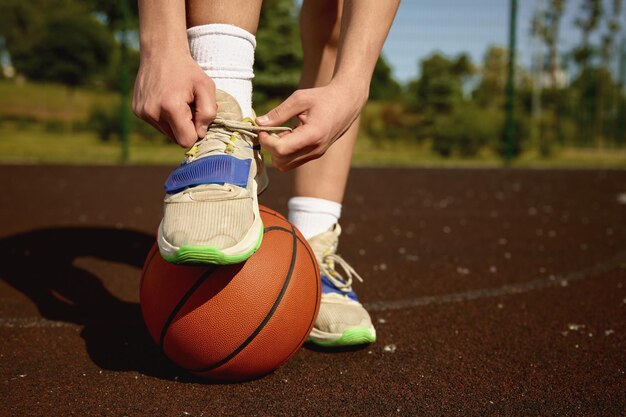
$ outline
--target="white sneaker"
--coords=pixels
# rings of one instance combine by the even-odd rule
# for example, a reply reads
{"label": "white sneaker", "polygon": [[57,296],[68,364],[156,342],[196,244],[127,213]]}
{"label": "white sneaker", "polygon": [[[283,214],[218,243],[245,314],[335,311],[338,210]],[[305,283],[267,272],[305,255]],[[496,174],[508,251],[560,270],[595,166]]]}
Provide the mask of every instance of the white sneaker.
{"label": "white sneaker", "polygon": [[161,254],[166,261],[177,263],[209,263],[225,265],[243,262],[251,256],[261,244],[263,233],[263,226],[258,208],[257,194],[263,191],[268,184],[257,138],[259,131],[283,131],[289,128],[262,128],[255,125],[253,119],[243,119],[241,109],[235,98],[220,90],[216,90],[218,113],[214,122],[210,125],[206,136],[195,144],[186,154],[186,160],[171,173],[165,184],[164,216],[158,230],[158,243]]}
{"label": "white sneaker", "polygon": [[[309,337],[308,342],[327,347],[358,345],[373,343],[376,339],[376,332],[368,313],[359,301],[351,285],[353,276],[362,282],[362,279],[356,272],[343,258],[336,254],[341,227],[337,223],[328,231],[315,236],[309,239],[309,243],[315,254],[321,271],[322,291],[320,310],[314,327]],[[345,274],[345,278],[335,270],[335,266],[341,266]]]}

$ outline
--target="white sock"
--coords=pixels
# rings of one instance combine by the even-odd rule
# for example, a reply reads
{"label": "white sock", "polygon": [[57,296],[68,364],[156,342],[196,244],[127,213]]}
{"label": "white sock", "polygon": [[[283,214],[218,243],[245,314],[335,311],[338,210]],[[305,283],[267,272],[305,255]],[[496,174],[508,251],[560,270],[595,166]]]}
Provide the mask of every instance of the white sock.
{"label": "white sock", "polygon": [[306,239],[313,237],[321,233],[328,231],[340,218],[342,205],[333,201],[323,199],[308,197],[292,197],[288,202],[289,213],[288,218],[301,232]]}
{"label": "white sock", "polygon": [[253,67],[256,42],[255,36],[247,31],[236,26],[224,24],[208,24],[189,28],[187,33],[192,57],[215,83],[217,89],[223,90],[233,96],[238,102],[242,109],[243,117],[252,117],[252,80],[254,76]]}

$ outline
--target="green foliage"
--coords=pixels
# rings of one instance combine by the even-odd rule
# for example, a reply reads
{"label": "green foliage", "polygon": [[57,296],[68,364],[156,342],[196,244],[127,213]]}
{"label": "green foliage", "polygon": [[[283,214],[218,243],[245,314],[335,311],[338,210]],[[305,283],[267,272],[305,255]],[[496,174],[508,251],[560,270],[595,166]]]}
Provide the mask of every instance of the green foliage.
{"label": "green foliage", "polygon": [[407,114],[403,105],[398,102],[393,103],[385,102],[372,102],[363,109],[361,116],[361,128],[365,135],[372,140],[374,144],[381,145],[386,142],[401,139],[414,139],[415,124],[411,117]]}
{"label": "green foliage", "polygon": [[464,54],[459,56],[455,59],[451,59],[439,53],[435,53],[421,62],[421,76],[415,85],[415,89],[418,104],[428,110],[447,113],[453,110],[454,106],[461,101],[463,94],[463,83],[466,77],[470,75],[473,71],[473,66],[469,58]]}
{"label": "green foliage", "polygon": [[[112,71],[119,73],[117,66],[109,66],[113,57],[118,49],[114,37],[114,31],[122,29],[123,3],[128,2],[128,22],[131,28],[137,26],[137,6],[135,1],[125,0],[30,0],[26,2],[19,0],[1,0],[0,5],[0,38],[6,39],[6,48],[17,71],[31,79],[60,82],[72,86],[103,79],[108,86],[117,86],[118,80],[112,81],[118,75],[107,75]],[[131,64],[131,71],[138,60],[135,51]]]}
{"label": "green foliage", "polygon": [[433,142],[433,150],[438,154],[444,157],[449,157],[453,155],[458,155],[464,157],[475,157],[481,149],[488,145],[495,145],[501,136],[503,128],[504,116],[501,110],[479,107],[472,104],[465,104],[456,108],[449,114],[440,116],[435,119]]}
{"label": "green foliage", "polygon": [[586,70],[594,53],[594,49],[591,44],[590,41],[591,34],[599,27],[603,13],[603,4],[602,0],[583,0],[580,6],[580,14],[575,21],[576,26],[580,28],[582,36],[582,40],[580,45],[574,49],[573,56],[578,65],[581,67],[582,71]]}
{"label": "green foliage", "polygon": [[505,100],[505,92],[507,77],[507,69],[508,61],[506,49],[498,46],[490,46],[485,56],[481,71],[481,80],[478,86],[473,93],[473,96],[480,105],[487,106],[494,106],[498,107],[503,105]]}
{"label": "green foliage", "polygon": [[69,86],[75,86],[87,83],[97,74],[106,69],[110,59],[110,52],[114,42],[112,34],[101,24],[90,15],[84,14],[76,14],[68,10],[61,10],[52,13],[48,16],[40,33],[32,39],[29,49],[17,49],[10,51],[13,64],[19,72],[34,80],[59,82]]}
{"label": "green foliage", "polygon": [[[108,142],[115,138],[118,138],[121,130],[121,118],[119,106],[103,106],[96,103],[91,109],[83,130],[95,132],[100,140],[104,142]],[[153,141],[163,139],[163,135],[150,125],[132,116],[130,128],[131,132],[148,141]]]}
{"label": "green foliage", "polygon": [[102,106],[95,106],[91,110],[87,124],[88,129],[97,133],[100,140],[106,142],[110,140],[120,129],[120,119],[116,113]]}
{"label": "green foliage", "polygon": [[295,90],[298,84],[302,65],[302,52],[300,42],[295,0],[265,0],[262,6],[258,31],[256,35],[257,43],[255,62],[254,101],[264,101],[275,98],[285,98]]}
{"label": "green foliage", "polygon": [[103,15],[106,19],[107,26],[115,30],[122,29],[125,16],[129,22],[129,26],[134,27],[138,26],[138,2],[133,0],[82,0],[89,5],[89,9]]}
{"label": "green foliage", "polygon": [[370,87],[369,99],[374,100],[397,100],[402,98],[402,88],[398,82],[393,77],[391,68],[381,54],[374,69]]}

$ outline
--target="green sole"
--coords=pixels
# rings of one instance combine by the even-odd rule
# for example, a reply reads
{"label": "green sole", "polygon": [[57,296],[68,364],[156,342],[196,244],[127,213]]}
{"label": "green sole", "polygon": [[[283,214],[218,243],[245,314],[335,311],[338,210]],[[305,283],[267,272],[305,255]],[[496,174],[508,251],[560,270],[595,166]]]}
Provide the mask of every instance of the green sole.
{"label": "green sole", "polygon": [[250,258],[258,249],[262,243],[263,235],[263,228],[261,228],[261,232],[254,247],[248,251],[244,253],[236,255],[226,255],[220,250],[214,247],[208,246],[191,246],[183,245],[172,255],[167,255],[161,254],[164,260],[171,263],[178,264],[206,264],[229,265],[241,263]]}
{"label": "green sole", "polygon": [[329,347],[352,346],[370,344],[376,342],[376,336],[372,334],[370,330],[366,328],[351,328],[344,331],[340,338],[332,341],[320,340],[309,337],[307,340],[308,343],[312,343],[319,346]]}

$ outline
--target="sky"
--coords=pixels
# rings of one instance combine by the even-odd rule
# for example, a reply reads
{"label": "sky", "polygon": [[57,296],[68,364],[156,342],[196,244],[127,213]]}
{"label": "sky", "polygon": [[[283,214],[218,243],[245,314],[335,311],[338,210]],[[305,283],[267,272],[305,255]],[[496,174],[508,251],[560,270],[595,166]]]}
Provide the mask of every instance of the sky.
{"label": "sky", "polygon": [[[455,55],[465,51],[469,53],[475,63],[480,63],[489,45],[508,46],[509,0],[403,0],[383,49],[383,54],[392,68],[395,77],[398,81],[405,82],[418,76],[418,62],[437,50],[449,55]],[[535,8],[539,0],[518,0],[518,19],[517,42],[518,60],[526,66],[531,62],[533,47],[530,36],[530,25]],[[563,51],[569,49],[580,41],[580,32],[574,25],[574,21],[580,7],[581,0],[566,0],[566,7],[562,23],[560,40]],[[626,26],[626,18],[622,17],[623,27]]]}

